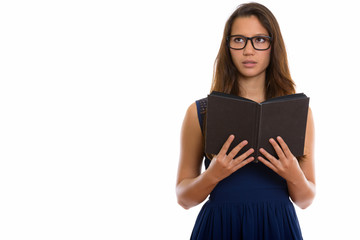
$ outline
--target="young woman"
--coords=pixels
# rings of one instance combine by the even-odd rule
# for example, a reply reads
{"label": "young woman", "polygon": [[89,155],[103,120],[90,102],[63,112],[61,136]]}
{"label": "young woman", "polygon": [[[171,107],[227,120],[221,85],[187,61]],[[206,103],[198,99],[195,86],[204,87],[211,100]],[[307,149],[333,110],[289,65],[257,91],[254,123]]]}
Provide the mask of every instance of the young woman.
{"label": "young woman", "polygon": [[[206,98],[197,101],[188,108],[183,123],[181,135],[181,147],[176,189],[178,204],[187,209],[202,203],[210,194],[209,200],[203,205],[196,222],[190,239],[303,239],[292,201],[304,210],[312,203],[315,195],[314,151],[314,130],[312,113],[309,108],[307,123],[304,156],[297,159],[293,156],[284,139],[280,137],[269,140],[278,155],[274,157],[261,148],[262,157],[258,157],[259,163],[253,163],[253,148],[234,159],[236,155],[247,143],[246,139],[231,150],[229,146],[236,136],[230,135],[218,154],[210,160],[204,153],[204,137],[203,124],[206,120],[206,106],[207,102]],[[220,49],[215,63],[214,76],[211,90],[237,95],[259,102],[271,98],[295,93],[295,85],[291,78],[287,62],[287,55],[278,23],[272,13],[265,6],[255,3],[250,3],[239,6],[226,23]],[[206,170],[201,173],[201,166],[204,156]]]}

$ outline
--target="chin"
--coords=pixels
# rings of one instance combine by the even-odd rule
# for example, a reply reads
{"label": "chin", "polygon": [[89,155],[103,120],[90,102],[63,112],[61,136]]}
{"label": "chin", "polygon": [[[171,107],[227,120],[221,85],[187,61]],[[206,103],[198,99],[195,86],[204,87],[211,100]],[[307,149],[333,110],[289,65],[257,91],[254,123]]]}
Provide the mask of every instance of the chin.
{"label": "chin", "polygon": [[253,78],[258,77],[262,75],[264,75],[264,78],[266,73],[265,71],[240,71],[240,75],[245,78]]}

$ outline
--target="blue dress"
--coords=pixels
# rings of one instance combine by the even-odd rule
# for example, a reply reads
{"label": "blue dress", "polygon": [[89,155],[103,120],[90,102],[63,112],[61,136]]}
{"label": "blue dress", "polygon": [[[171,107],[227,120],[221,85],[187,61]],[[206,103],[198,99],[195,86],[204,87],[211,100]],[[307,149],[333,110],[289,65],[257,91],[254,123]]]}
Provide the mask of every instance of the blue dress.
{"label": "blue dress", "polygon": [[[281,240],[302,239],[301,231],[295,210],[293,205],[289,198],[286,180],[284,179],[260,162],[256,163],[249,163],[228,177],[219,182],[210,194],[208,201],[204,204],[197,218],[191,235],[191,239],[196,240],[229,240],[227,239],[246,240]],[[203,118],[207,104],[207,98],[196,101],[200,125],[202,126],[203,122]],[[205,168],[209,168],[210,160],[205,157]]]}

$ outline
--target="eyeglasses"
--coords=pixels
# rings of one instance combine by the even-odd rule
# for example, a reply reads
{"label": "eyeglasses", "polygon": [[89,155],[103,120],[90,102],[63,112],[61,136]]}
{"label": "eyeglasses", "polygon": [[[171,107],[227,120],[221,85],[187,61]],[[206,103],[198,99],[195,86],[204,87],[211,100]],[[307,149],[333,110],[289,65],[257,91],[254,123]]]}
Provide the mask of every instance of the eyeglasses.
{"label": "eyeglasses", "polygon": [[255,50],[257,50],[261,51],[269,49],[271,45],[272,38],[268,36],[261,36],[247,37],[240,35],[232,35],[227,37],[227,44],[231,49],[240,50],[244,49],[246,47],[248,40],[250,40],[252,45]]}

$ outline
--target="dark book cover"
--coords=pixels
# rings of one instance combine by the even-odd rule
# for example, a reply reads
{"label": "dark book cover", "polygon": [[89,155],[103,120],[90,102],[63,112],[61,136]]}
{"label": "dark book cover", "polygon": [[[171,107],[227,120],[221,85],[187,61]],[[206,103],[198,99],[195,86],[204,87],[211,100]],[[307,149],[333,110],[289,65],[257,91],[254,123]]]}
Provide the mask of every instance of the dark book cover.
{"label": "dark book cover", "polygon": [[228,151],[230,151],[243,140],[247,140],[248,144],[236,155],[239,156],[250,148],[254,148],[255,152],[253,154],[255,161],[260,154],[258,149],[263,148],[277,158],[275,150],[269,142],[270,138],[282,137],[295,157],[303,156],[307,118],[309,103],[309,99],[305,94],[301,93],[272,98],[260,103],[242,97],[213,91],[208,97],[205,140],[205,152],[209,154],[217,154],[227,139],[232,134],[236,136]]}

